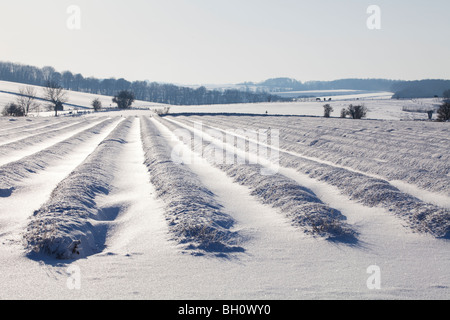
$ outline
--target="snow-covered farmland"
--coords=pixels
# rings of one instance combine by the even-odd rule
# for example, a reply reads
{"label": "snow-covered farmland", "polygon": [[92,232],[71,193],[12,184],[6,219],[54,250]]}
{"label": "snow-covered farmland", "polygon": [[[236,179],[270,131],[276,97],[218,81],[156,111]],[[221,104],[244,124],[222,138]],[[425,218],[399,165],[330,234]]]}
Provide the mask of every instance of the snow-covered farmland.
{"label": "snow-covered farmland", "polygon": [[[410,299],[450,299],[450,164],[450,128],[447,123],[405,120],[395,101],[385,100],[372,103],[380,112],[377,120],[356,120],[320,117],[322,109],[312,116],[265,115],[266,108],[283,109],[281,105],[216,106],[212,114],[186,112],[210,110],[206,107],[172,107],[170,115],[159,117],[149,110],[105,112],[74,117],[31,117],[24,119],[0,118],[0,298],[89,299]],[[370,282],[374,279],[371,270],[379,270],[379,289]],[[316,104],[296,103],[309,110]],[[395,113],[386,113],[390,102]]]}
{"label": "snow-covered farmland", "polygon": [[[438,99],[391,100],[392,93],[381,92],[376,94],[356,93],[352,95],[345,95],[333,96],[331,101],[327,100],[331,97],[325,97],[327,101],[310,101],[310,99],[303,101],[276,103],[264,103],[217,105],[183,106],[170,106],[172,113],[188,112],[193,113],[235,113],[258,114],[281,115],[324,116],[323,104],[330,104],[334,110],[331,114],[332,117],[339,117],[341,109],[346,107],[350,104],[364,104],[369,110],[368,119],[395,120],[426,120],[429,116],[424,112],[408,112],[404,110],[414,111],[435,109],[442,101]],[[95,94],[90,94],[81,92],[67,91],[68,101],[62,114],[77,111],[83,112],[92,109],[91,103],[95,99],[99,99],[102,103],[103,107],[107,109],[115,106],[112,102],[112,97]],[[17,93],[27,85],[12,82],[0,81],[0,109],[9,102],[15,101]],[[133,105],[137,108],[148,109],[160,109],[166,107],[167,105],[143,101],[135,101]],[[40,101],[39,116],[52,116],[55,112],[47,112],[45,101]],[[33,86],[38,96],[42,96],[43,88],[38,86]],[[38,115],[34,111],[31,116]]]}
{"label": "snow-covered farmland", "polygon": [[[92,101],[95,99],[99,99],[104,109],[113,108],[114,106],[112,101],[112,97],[103,95],[72,91],[66,91],[68,100],[64,107],[65,112],[60,112],[63,114],[77,110],[81,112],[83,111],[87,111],[92,108]],[[38,98],[43,96],[43,87],[28,85],[12,82],[0,81],[0,112],[4,105],[15,101],[20,90],[26,87],[33,87]],[[42,100],[38,100],[39,108],[40,109],[32,111],[31,116],[39,115],[40,116],[52,116],[55,112],[48,112],[47,103]],[[140,108],[152,108],[164,106],[163,104],[149,102],[136,100],[133,107]]]}

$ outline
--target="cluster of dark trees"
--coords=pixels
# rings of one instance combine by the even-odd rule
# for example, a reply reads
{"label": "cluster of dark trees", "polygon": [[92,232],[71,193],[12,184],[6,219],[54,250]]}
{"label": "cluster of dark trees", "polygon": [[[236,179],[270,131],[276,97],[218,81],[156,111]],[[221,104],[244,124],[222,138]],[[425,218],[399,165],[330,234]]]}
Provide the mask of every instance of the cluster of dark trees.
{"label": "cluster of dark trees", "polygon": [[24,108],[13,102],[9,103],[3,108],[3,109],[1,113],[2,116],[7,116],[20,117],[25,116],[25,112]]}
{"label": "cluster of dark trees", "polygon": [[15,82],[40,86],[45,86],[49,81],[60,86],[64,89],[102,95],[113,96],[122,91],[129,91],[133,92],[136,100],[178,105],[193,105],[218,104],[269,102],[282,101],[290,101],[290,99],[280,97],[264,92],[255,93],[255,92],[236,90],[207,90],[204,86],[196,89],[168,84],[162,84],[154,82],[150,83],[146,81],[137,81],[131,82],[124,79],[99,79],[91,77],[86,78],[79,74],[74,74],[70,71],[58,72],[52,67],[45,67],[41,68],[9,62],[0,62],[0,80]]}
{"label": "cluster of dark trees", "polygon": [[[368,108],[363,105],[354,105],[350,104],[347,108],[342,108],[340,116],[341,118],[345,118],[349,116],[353,119],[362,119],[366,117],[367,116]],[[323,106],[324,110],[324,116],[325,118],[329,118],[331,113],[335,110],[333,108],[330,104],[326,104]]]}
{"label": "cluster of dark trees", "polygon": [[258,83],[247,82],[240,84],[244,86],[254,86],[274,92],[293,91],[328,90],[354,90],[377,91],[386,91],[395,93],[393,98],[399,99],[418,98],[424,98],[443,97],[450,98],[450,80],[426,80],[408,81],[381,79],[343,79],[331,81],[315,81],[303,82],[288,78],[274,78]]}

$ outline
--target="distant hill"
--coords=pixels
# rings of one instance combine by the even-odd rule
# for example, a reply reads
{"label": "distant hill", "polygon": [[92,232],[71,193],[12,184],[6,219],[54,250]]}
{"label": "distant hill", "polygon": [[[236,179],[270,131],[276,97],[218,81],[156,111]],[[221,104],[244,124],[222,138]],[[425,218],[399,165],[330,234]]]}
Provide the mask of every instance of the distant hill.
{"label": "distant hill", "polygon": [[395,92],[393,98],[399,99],[408,98],[429,98],[437,96],[438,97],[442,97],[444,92],[445,91],[450,89],[450,80],[435,80],[429,79],[431,80],[409,81],[404,81],[393,85],[393,92]]}
{"label": "distant hill", "polygon": [[313,81],[303,82],[289,78],[273,78],[258,83],[250,82],[242,83],[238,85],[257,88],[273,93],[279,92],[302,91],[325,90],[351,90],[374,91],[385,91],[394,93],[394,98],[431,98],[436,96],[443,97],[443,92],[450,89],[450,80],[433,79],[410,81],[382,79],[342,79],[330,81]]}
{"label": "distant hill", "polygon": [[437,96],[441,97],[444,91],[450,89],[450,80],[426,80],[408,81],[381,79],[342,79],[330,81],[313,81],[303,82],[289,78],[272,78],[258,83],[248,82],[221,88],[192,87],[146,81],[128,81],[122,78],[99,79],[91,77],[87,78],[79,74],[75,74],[69,71],[58,72],[52,67],[45,67],[41,68],[9,62],[0,62],[0,80],[40,86],[44,86],[46,81],[50,79],[65,89],[75,91],[109,96],[113,96],[122,90],[129,90],[134,92],[136,99],[144,101],[176,105],[195,105],[249,103],[287,101],[292,101],[292,98],[284,97],[276,94],[281,92],[331,90],[354,90],[376,92],[395,92],[394,98],[425,98]]}
{"label": "distant hill", "polygon": [[221,104],[250,103],[286,101],[290,101],[293,99],[284,98],[265,92],[259,92],[245,91],[236,89],[218,90],[208,90],[204,87],[194,88],[179,86],[171,84],[164,84],[146,81],[137,81],[131,82],[121,78],[99,79],[91,77],[87,78],[79,74],[74,74],[69,71],[58,72],[54,68],[49,66],[41,68],[9,62],[0,62],[0,80],[39,86],[44,86],[48,80],[58,84],[65,89],[80,92],[109,96],[113,96],[122,90],[126,90],[133,91],[137,100],[175,105],[198,105]]}
{"label": "distant hill", "polygon": [[378,79],[342,79],[330,81],[312,81],[304,82],[289,78],[273,78],[258,83],[250,82],[241,83],[240,85],[251,86],[263,88],[267,91],[272,92],[301,91],[324,90],[354,90],[377,91],[390,91],[393,85],[401,81],[396,80]]}

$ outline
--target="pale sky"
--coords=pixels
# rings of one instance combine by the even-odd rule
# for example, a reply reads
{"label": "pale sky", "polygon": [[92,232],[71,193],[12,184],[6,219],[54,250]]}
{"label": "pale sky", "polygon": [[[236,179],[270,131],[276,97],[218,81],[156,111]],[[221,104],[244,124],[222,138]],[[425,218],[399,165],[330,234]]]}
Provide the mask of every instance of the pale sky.
{"label": "pale sky", "polygon": [[[40,66],[51,65],[61,72],[67,70],[96,78],[122,77],[130,81],[145,80],[183,84],[219,84],[258,81],[276,77],[290,77],[301,81],[349,78],[383,78],[407,80],[437,78],[450,79],[450,0],[444,0],[248,0],[13,0],[0,0],[0,60]],[[367,26],[368,15],[367,8],[371,5],[378,5],[381,10],[381,29],[370,30]],[[81,10],[79,18],[66,10],[73,4]],[[68,26],[77,26],[78,20],[80,29],[71,30]]]}

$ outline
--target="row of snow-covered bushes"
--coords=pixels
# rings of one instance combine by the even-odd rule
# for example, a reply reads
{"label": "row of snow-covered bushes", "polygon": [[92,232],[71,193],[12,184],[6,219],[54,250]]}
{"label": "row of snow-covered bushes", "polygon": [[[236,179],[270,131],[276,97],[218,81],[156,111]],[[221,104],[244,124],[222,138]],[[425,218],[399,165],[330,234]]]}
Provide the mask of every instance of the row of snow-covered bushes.
{"label": "row of snow-covered bushes", "polygon": [[122,145],[127,142],[123,139],[131,127],[132,119],[130,118],[120,122],[117,126],[108,136],[68,177],[61,181],[53,191],[48,201],[38,210],[32,216],[24,236],[27,243],[27,247],[30,252],[44,253],[62,259],[80,258],[97,252],[103,249],[106,231],[99,222],[108,218],[103,216],[102,211],[96,206],[95,197],[99,195],[108,194],[111,189],[116,167],[116,158],[121,151]]}
{"label": "row of snow-covered bushes", "polygon": [[[401,180],[431,191],[450,193],[450,179],[448,175],[450,168],[448,164],[450,160],[450,141],[446,133],[449,128],[431,128],[436,136],[426,135],[420,140],[414,130],[405,130],[400,133],[392,133],[391,129],[384,128],[384,123],[377,122],[368,127],[363,128],[345,127],[333,127],[323,121],[301,121],[295,126],[289,123],[289,119],[275,117],[269,120],[265,117],[246,117],[242,119],[235,117],[226,119],[218,117],[214,118],[209,117],[204,120],[209,124],[222,128],[226,128],[240,126],[271,127],[280,128],[280,147],[285,150],[332,162],[338,165],[350,167],[356,170],[378,175],[390,180]],[[417,130],[425,130],[428,129],[418,125]],[[407,131],[413,131],[409,135]]]}
{"label": "row of snow-covered bushes", "polygon": [[437,237],[448,238],[450,235],[450,210],[426,203],[408,194],[402,192],[385,180],[372,177],[371,176],[356,172],[303,157],[280,151],[279,164],[284,167],[293,168],[300,172],[308,175],[312,178],[325,182],[338,188],[343,194],[347,195],[350,199],[358,201],[367,206],[378,206],[383,207],[405,220],[412,229],[421,232],[429,233]]}
{"label": "row of snow-covered bushes", "polygon": [[[13,139],[17,140],[19,138],[46,132],[48,131],[55,130],[74,123],[73,119],[65,119],[63,120],[59,119],[56,121],[32,121],[24,126],[20,125],[16,126],[9,126],[2,129],[4,130],[0,130],[0,139],[2,140]],[[53,119],[58,119],[56,118],[50,118]]]}
{"label": "row of snow-covered bushes", "polygon": [[48,168],[52,164],[64,160],[67,155],[76,147],[99,133],[104,129],[112,124],[116,120],[112,119],[106,119],[92,127],[90,127],[75,135],[67,139],[49,147],[36,153],[13,162],[11,162],[0,167],[0,176],[2,177],[0,181],[0,197],[3,193],[3,197],[11,195],[21,181],[31,175]]}
{"label": "row of snow-covered bushes", "polygon": [[5,144],[0,146],[0,156],[6,156],[12,152],[35,145],[36,144],[43,143],[50,139],[78,130],[83,127],[89,126],[89,125],[98,120],[99,119],[91,118],[93,119],[86,120],[82,122],[71,123],[70,125],[65,124],[60,128],[53,130],[45,130],[41,132],[25,138]]}
{"label": "row of snow-covered bushes", "polygon": [[351,199],[358,201],[368,206],[379,206],[385,208],[408,222],[409,226],[416,231],[429,233],[437,237],[441,237],[446,238],[450,236],[450,210],[426,203],[408,194],[402,192],[385,180],[374,178],[364,174],[333,166],[285,153],[281,153],[280,162],[281,166],[291,167],[320,181],[323,181],[336,187]]}
{"label": "row of snow-covered bushes", "polygon": [[[406,166],[401,157],[396,161],[384,162],[386,161],[370,158],[365,158],[357,155],[347,156],[339,152],[334,152],[326,148],[322,148],[318,146],[314,148],[299,146],[284,142],[280,142],[280,146],[287,150],[296,152],[306,156],[313,157],[323,160],[329,161],[336,165],[346,167],[369,174],[376,175],[388,180],[398,180],[413,184],[423,189],[436,192],[444,192],[450,196],[450,178],[447,174],[447,169],[443,166],[437,167],[433,165],[437,164],[432,160],[417,160],[423,168],[417,168]],[[426,170],[430,168],[434,168],[434,170]]]}
{"label": "row of snow-covered bushes", "polygon": [[264,117],[230,116],[226,117],[212,116],[190,116],[199,121],[204,121],[211,125],[216,125],[221,128],[240,127],[266,128],[270,127],[280,129],[280,138],[306,146],[313,145],[321,140],[333,142],[339,145],[344,142],[357,150],[360,148],[367,152],[405,152],[423,157],[431,157],[440,151],[443,156],[450,157],[446,152],[442,152],[448,145],[450,141],[449,128],[445,125],[438,126],[425,122],[374,121],[356,122],[349,122],[343,123],[335,119],[325,120],[318,118],[284,117]]}
{"label": "row of snow-covered bushes", "polygon": [[[292,224],[304,230],[305,233],[316,236],[332,239],[340,239],[346,241],[352,241],[356,240],[356,232],[345,221],[345,217],[337,210],[332,208],[325,204],[310,190],[300,185],[291,179],[285,176],[275,172],[270,172],[271,168],[264,168],[261,164],[255,163],[244,163],[244,160],[235,162],[242,164],[234,164],[216,163],[214,154],[206,152],[202,152],[203,155],[209,162],[222,170],[236,182],[249,188],[252,195],[259,199],[262,203],[270,205],[286,215],[291,220]],[[205,140],[192,138],[202,144],[202,146],[189,146],[195,150],[201,148],[203,151],[210,147],[209,143]],[[158,120],[171,130],[181,129],[180,126],[164,119]],[[192,131],[192,135],[196,134]]]}
{"label": "row of snow-covered bushes", "polygon": [[242,239],[238,233],[233,231],[234,219],[223,211],[220,204],[216,200],[213,193],[204,186],[198,176],[182,164],[172,161],[171,150],[166,140],[152,121],[146,117],[141,117],[141,133],[145,154],[145,163],[150,174],[151,183],[155,186],[157,196],[165,202],[165,213],[173,239],[187,249],[196,254],[203,254],[207,252],[212,252],[216,254],[224,254],[228,252],[243,251],[243,248],[239,246]]}

